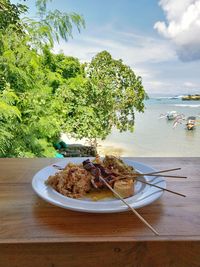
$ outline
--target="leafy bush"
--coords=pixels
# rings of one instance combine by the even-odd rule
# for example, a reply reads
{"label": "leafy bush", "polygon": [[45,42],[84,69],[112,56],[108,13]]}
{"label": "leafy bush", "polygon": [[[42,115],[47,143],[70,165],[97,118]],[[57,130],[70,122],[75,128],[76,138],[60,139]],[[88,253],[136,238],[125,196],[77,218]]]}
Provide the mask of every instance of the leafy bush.
{"label": "leafy bush", "polygon": [[8,0],[0,1],[0,122],[0,157],[53,157],[56,153],[52,145],[59,139],[62,132],[66,132],[77,138],[87,137],[91,140],[98,138],[105,138],[110,132],[113,127],[117,127],[120,131],[133,130],[134,126],[134,110],[143,111],[144,107],[143,101],[146,95],[142,83],[141,77],[137,77],[131,68],[123,64],[122,60],[116,60],[106,51],[97,54],[90,63],[81,64],[78,59],[62,54],[55,54],[51,51],[55,40],[62,38],[66,40],[72,35],[72,29],[74,25],[80,30],[84,25],[84,19],[76,13],[69,14],[58,11],[48,11],[45,0],[36,1],[38,12],[39,20],[21,19],[20,15],[28,9],[25,5],[12,5]]}

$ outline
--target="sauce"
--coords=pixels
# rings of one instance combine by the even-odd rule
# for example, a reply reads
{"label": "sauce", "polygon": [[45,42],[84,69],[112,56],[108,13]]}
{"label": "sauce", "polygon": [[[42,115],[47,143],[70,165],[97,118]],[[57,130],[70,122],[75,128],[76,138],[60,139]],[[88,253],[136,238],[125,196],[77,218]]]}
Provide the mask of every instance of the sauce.
{"label": "sauce", "polygon": [[115,198],[112,192],[113,191],[111,191],[108,189],[100,189],[102,190],[97,191],[99,190],[95,190],[90,192],[86,194],[86,198],[90,198],[91,200],[96,201],[101,200],[107,198]]}

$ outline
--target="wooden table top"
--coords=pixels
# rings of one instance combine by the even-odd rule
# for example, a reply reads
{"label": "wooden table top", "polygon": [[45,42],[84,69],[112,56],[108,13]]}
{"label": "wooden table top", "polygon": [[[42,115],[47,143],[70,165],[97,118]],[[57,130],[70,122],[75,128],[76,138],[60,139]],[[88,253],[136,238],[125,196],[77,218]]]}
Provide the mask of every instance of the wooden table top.
{"label": "wooden table top", "polygon": [[200,174],[199,170],[200,162],[200,158],[130,158],[136,161],[142,162],[158,170],[179,167],[183,168],[177,173],[180,175],[188,176],[188,179],[174,179],[166,178],[167,182],[167,188],[180,192],[188,196],[185,198],[169,193],[165,192],[161,198],[148,206],[138,209],[138,211],[160,234],[160,236],[156,236],[142,223],[130,211],[122,213],[108,214],[95,214],[76,212],[60,208],[46,202],[37,196],[32,189],[31,183],[33,175],[42,168],[53,163],[58,162],[58,159],[0,159],[0,243],[5,244],[17,243],[60,242],[114,242],[147,241],[167,241],[171,240],[180,241],[200,241]]}

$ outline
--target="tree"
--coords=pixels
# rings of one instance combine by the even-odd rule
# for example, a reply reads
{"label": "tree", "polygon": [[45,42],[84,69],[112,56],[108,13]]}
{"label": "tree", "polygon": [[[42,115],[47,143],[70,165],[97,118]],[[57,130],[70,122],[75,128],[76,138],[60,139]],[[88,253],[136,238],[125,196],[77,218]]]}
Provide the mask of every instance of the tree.
{"label": "tree", "polygon": [[82,16],[74,12],[70,13],[62,12],[59,10],[47,10],[47,2],[52,0],[36,0],[36,6],[38,11],[37,14],[39,18],[38,20],[34,20],[26,17],[23,21],[26,27],[26,31],[28,31],[31,40],[31,44],[38,52],[43,52],[44,45],[53,48],[55,41],[59,43],[60,39],[64,39],[66,41],[73,36],[72,32],[74,27],[78,28],[79,33],[81,29],[85,27],[85,22]]}
{"label": "tree", "polygon": [[82,138],[85,137],[90,139],[101,138],[105,138],[111,131],[112,127],[117,127],[120,131],[124,131],[128,130],[133,131],[134,127],[134,114],[136,110],[140,112],[144,112],[144,101],[146,94],[142,85],[142,80],[140,76],[137,77],[131,68],[123,64],[122,60],[114,60],[107,51],[103,51],[95,56],[90,63],[85,65],[85,77],[79,76],[71,79],[64,83],[57,91],[57,96],[62,103],[64,126],[65,131],[78,138]]}
{"label": "tree", "polygon": [[[43,69],[42,62],[42,56],[37,54],[37,52],[31,49],[26,43],[26,37],[23,38],[14,32],[10,35],[4,35],[2,42],[2,51],[0,59],[0,74],[2,82],[0,88],[2,92],[1,100],[7,91],[6,84],[17,98],[11,107],[11,105],[7,106],[7,112],[10,113],[14,106],[20,113],[20,120],[15,116],[10,122],[10,118],[1,121],[1,129],[7,129],[7,142],[6,149],[3,150],[1,156],[29,157],[32,156],[54,156],[55,152],[52,146],[52,142],[59,134],[61,129],[58,124],[57,115],[51,107],[51,103],[53,99],[52,94],[52,88],[46,83],[46,73]],[[3,112],[5,117],[6,112]]]}
{"label": "tree", "polygon": [[[55,41],[61,38],[67,40],[72,34],[72,29],[75,25],[79,29],[84,26],[84,19],[75,13],[69,14],[58,11],[49,11],[46,6],[47,0],[37,0],[39,20],[35,21],[28,19],[21,19],[21,15],[27,10],[25,6],[12,5],[8,0],[0,1],[0,47],[0,157],[51,157],[55,155],[55,151],[52,145],[60,136],[63,131],[79,138],[87,137],[91,140],[98,138],[105,138],[110,132],[113,127],[117,127],[120,131],[133,130],[134,126],[134,114],[136,110],[142,112],[144,108],[143,101],[146,95],[142,83],[141,77],[137,77],[131,68],[127,66],[120,60],[114,60],[106,50],[95,56],[90,63],[81,64],[78,59],[62,54],[55,55],[51,50]],[[6,20],[8,13],[10,17]]]}
{"label": "tree", "polygon": [[82,74],[83,73],[81,65],[78,59],[73,57],[67,56],[63,54],[53,54],[49,49],[49,47],[45,47],[43,51],[44,55],[42,59],[44,68],[46,70],[46,74],[47,80],[49,84],[53,89],[53,92],[63,84],[65,83],[67,79],[73,78],[77,76],[78,74]]}
{"label": "tree", "polygon": [[5,89],[0,92],[0,138],[0,155],[4,155],[11,144],[10,141],[14,137],[13,133],[14,127],[13,123],[14,124],[16,120],[21,120],[21,114],[19,110],[16,106],[16,104],[19,100],[16,94],[10,89],[9,84],[6,84]]}
{"label": "tree", "polygon": [[[53,45],[55,32],[54,23],[60,28],[56,33],[56,39],[62,38],[67,39],[72,33],[72,25],[77,25],[78,29],[85,24],[83,20],[78,14],[73,16],[69,14],[69,21],[66,13],[50,12],[46,11],[46,1],[37,1],[39,11],[42,16],[41,20],[36,21],[20,19],[20,14],[26,11],[25,6],[14,5],[6,0],[0,2],[0,68],[0,157],[34,157],[55,156],[55,151],[52,144],[59,136],[61,131],[61,123],[59,114],[55,113],[55,108],[58,102],[54,95],[54,86],[50,84],[48,79],[51,72],[48,67],[44,68],[46,58],[44,53],[50,50]],[[56,66],[56,71],[57,75],[62,81],[62,77],[74,75],[74,65],[70,68],[65,61],[65,68]],[[60,55],[64,63],[65,58]],[[71,58],[71,66],[73,62]],[[7,16],[9,15],[7,22]]]}
{"label": "tree", "polygon": [[9,27],[12,26],[15,30],[16,31],[21,32],[23,27],[22,24],[20,17],[20,15],[26,12],[27,10],[27,6],[20,4],[10,4],[12,3],[8,0],[0,0],[0,30],[4,30]]}

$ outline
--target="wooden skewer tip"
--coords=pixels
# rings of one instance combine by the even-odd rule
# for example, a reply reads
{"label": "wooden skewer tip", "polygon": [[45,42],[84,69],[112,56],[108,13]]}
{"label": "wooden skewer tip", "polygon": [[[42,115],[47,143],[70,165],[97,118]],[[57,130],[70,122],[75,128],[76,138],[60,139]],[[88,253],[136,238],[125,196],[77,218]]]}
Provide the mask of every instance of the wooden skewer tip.
{"label": "wooden skewer tip", "polygon": [[119,195],[121,194],[119,194],[107,183],[103,177],[99,176],[100,180],[104,182],[107,187],[120,199],[124,204],[128,206],[128,207],[142,222],[155,234],[159,236],[159,234],[145,219],[132,207]]}

